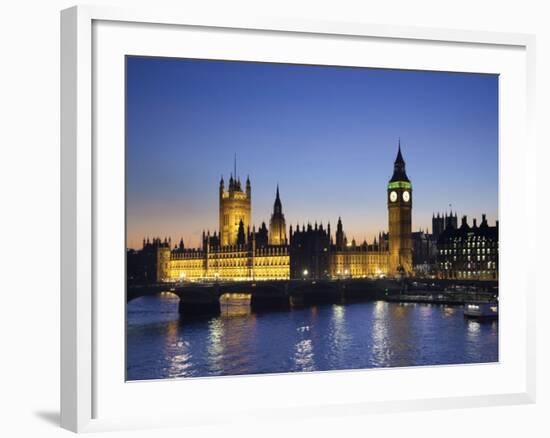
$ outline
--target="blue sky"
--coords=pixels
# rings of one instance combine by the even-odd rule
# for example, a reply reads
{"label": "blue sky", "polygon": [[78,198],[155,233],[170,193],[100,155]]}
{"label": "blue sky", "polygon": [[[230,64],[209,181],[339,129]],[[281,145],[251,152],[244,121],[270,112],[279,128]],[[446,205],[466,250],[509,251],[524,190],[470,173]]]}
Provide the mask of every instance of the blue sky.
{"label": "blue sky", "polygon": [[392,172],[399,136],[409,178],[413,185],[413,230],[431,228],[431,213],[451,208],[471,218],[486,212],[491,223],[498,217],[498,76],[489,75],[336,67],[159,58],[129,57],[127,63],[127,211],[128,246],[139,247],[143,236],[171,236],[173,240],[183,237],[187,246],[197,246],[203,229],[218,229],[218,185],[221,174],[228,180],[236,152],[238,173],[242,181],[249,175],[252,183],[252,219],[255,224],[268,223],[278,182],[287,225],[317,220],[334,225],[341,215],[348,238],[371,240],[379,231],[387,229],[386,186]]}

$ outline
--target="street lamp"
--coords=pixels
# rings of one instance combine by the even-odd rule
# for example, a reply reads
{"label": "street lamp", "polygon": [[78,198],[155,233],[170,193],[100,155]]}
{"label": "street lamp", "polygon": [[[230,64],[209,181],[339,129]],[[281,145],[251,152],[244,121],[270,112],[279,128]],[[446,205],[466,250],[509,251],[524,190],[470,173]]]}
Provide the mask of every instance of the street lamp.
{"label": "street lamp", "polygon": [[307,269],[304,269],[303,274],[304,280],[307,278],[308,274],[309,273]]}

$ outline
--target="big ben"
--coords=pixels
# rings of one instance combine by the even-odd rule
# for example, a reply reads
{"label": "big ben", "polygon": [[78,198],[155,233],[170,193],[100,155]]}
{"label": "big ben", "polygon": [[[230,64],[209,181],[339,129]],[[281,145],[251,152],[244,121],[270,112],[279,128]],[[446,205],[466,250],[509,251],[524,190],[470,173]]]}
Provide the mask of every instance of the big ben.
{"label": "big ben", "polygon": [[412,250],[411,227],[412,203],[412,185],[406,174],[404,158],[403,160],[399,141],[397,157],[394,163],[394,172],[388,184],[387,194],[389,229],[389,271],[390,275],[397,275],[401,274],[410,275],[412,272]]}

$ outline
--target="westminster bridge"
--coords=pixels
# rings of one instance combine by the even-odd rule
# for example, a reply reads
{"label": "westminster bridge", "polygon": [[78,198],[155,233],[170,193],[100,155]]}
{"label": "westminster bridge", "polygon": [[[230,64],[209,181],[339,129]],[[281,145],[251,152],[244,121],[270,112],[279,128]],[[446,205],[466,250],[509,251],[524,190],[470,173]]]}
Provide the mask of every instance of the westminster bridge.
{"label": "westminster bridge", "polygon": [[473,280],[466,281],[433,279],[423,280],[372,279],[366,278],[350,279],[300,280],[262,280],[198,282],[157,283],[141,285],[127,285],[127,302],[140,297],[156,295],[162,293],[171,293],[179,296],[179,313],[185,315],[220,314],[222,297],[247,296],[252,310],[256,311],[278,309],[285,309],[295,306],[383,299],[391,301],[409,301],[455,304],[461,304],[467,301],[488,301],[496,299],[498,295],[498,282]]}

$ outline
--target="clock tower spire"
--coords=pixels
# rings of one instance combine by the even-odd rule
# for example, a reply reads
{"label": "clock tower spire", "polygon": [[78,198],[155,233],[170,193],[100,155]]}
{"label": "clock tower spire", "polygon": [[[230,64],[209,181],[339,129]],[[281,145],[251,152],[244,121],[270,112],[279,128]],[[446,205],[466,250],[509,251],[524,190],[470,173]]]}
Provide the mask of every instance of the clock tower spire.
{"label": "clock tower spire", "polygon": [[388,210],[389,232],[389,269],[390,275],[396,275],[403,274],[408,275],[412,274],[412,240],[411,236],[412,198],[412,185],[406,173],[405,162],[402,155],[400,141],[399,139],[398,146],[398,152],[394,164],[394,172],[388,184],[387,193]]}

